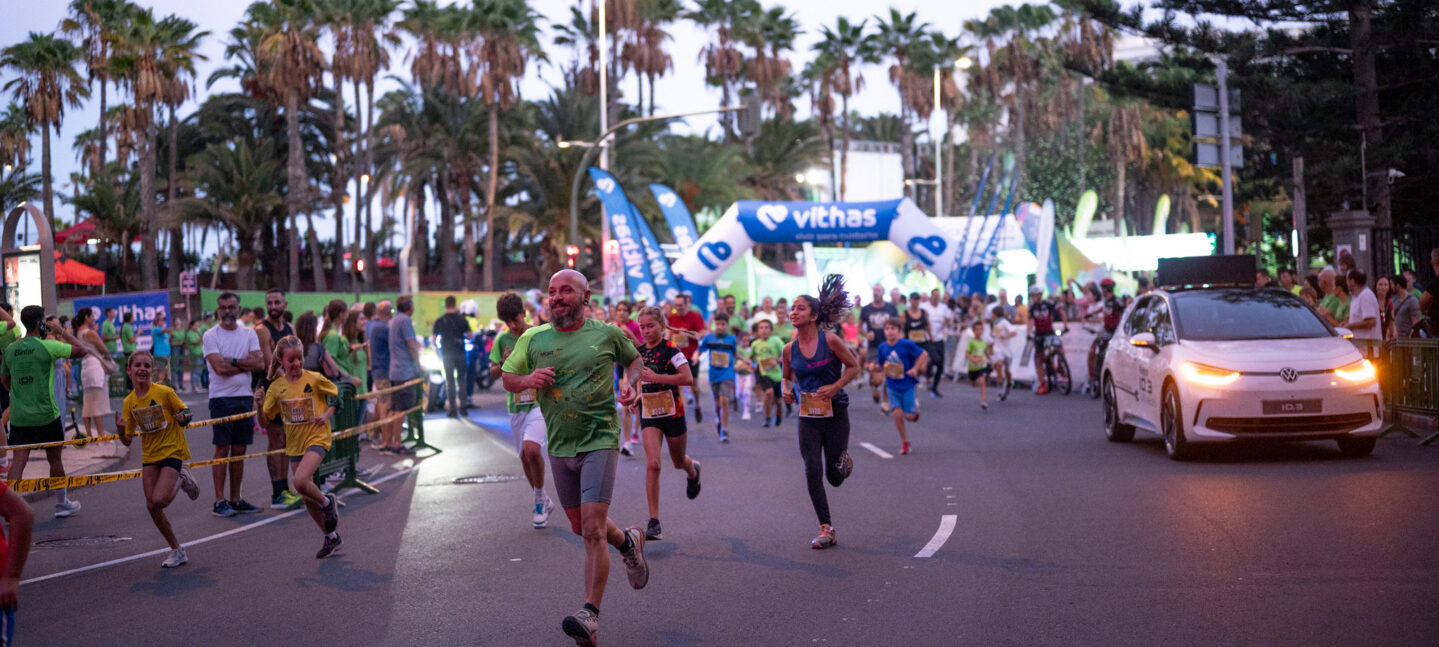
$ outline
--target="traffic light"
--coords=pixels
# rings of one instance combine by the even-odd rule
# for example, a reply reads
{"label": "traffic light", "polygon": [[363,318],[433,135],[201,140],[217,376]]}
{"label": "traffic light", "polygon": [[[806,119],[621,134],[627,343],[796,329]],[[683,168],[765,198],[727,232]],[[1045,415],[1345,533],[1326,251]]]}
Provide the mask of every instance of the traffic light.
{"label": "traffic light", "polygon": [[575,268],[578,255],[580,251],[579,246],[570,244],[566,246],[565,253],[566,251],[566,265],[570,268]]}

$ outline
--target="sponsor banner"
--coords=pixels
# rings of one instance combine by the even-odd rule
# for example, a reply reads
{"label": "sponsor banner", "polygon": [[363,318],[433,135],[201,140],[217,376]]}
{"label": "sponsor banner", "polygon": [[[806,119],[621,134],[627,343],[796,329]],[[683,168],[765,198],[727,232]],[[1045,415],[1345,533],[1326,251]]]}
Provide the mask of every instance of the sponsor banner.
{"label": "sponsor banner", "polygon": [[697,243],[699,236],[692,217],[687,207],[678,194],[664,185],[652,184],[649,188],[654,196],[671,231],[675,244],[681,253],[686,252]]}
{"label": "sponsor banner", "polygon": [[637,231],[645,255],[646,261],[656,293],[666,301],[672,301],[681,291],[664,254],[647,221],[630,201],[632,227]]}
{"label": "sponsor banner", "polygon": [[170,293],[165,290],[138,292],[102,296],[77,297],[72,301],[75,313],[85,308],[93,308],[97,321],[102,318],[106,309],[113,308],[117,311],[115,326],[118,334],[127,313],[133,315],[132,324],[136,330],[138,350],[149,350],[151,346],[150,332],[155,317],[160,314],[166,315],[168,324],[173,321],[170,315]]}
{"label": "sponsor banner", "polygon": [[609,173],[596,167],[589,167],[589,171],[610,222],[610,234],[618,243],[631,298],[646,301],[650,304],[657,304],[656,292],[642,245],[631,221],[630,204],[617,180]]}

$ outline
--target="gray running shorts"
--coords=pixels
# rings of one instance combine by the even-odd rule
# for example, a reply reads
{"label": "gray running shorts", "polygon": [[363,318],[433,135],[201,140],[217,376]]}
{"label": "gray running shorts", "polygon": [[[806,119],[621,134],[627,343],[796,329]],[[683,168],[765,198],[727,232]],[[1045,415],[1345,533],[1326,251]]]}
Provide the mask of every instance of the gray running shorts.
{"label": "gray running shorts", "polygon": [[613,489],[619,454],[617,449],[591,451],[574,457],[549,457],[552,473],[552,478],[562,509],[577,509],[583,503],[610,503]]}

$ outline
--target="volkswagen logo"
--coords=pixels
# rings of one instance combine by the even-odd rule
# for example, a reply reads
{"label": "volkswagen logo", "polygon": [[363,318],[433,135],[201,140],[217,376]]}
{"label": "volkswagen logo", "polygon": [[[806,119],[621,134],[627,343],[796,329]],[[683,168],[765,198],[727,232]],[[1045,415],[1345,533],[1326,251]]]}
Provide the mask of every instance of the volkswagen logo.
{"label": "volkswagen logo", "polygon": [[1299,375],[1296,369],[1286,367],[1279,370],[1279,377],[1286,382],[1291,383],[1295,382]]}

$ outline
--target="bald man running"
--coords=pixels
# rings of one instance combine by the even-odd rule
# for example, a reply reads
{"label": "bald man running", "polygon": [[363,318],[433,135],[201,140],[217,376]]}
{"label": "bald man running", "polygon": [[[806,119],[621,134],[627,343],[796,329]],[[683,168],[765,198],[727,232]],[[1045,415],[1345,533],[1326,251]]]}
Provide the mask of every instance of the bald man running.
{"label": "bald man running", "polygon": [[633,343],[620,328],[583,316],[591,295],[586,278],[577,271],[565,269],[552,276],[548,288],[550,323],[526,329],[503,364],[502,385],[512,394],[534,388],[545,423],[553,486],[575,533],[584,537],[586,601],[582,609],[564,619],[561,628],[581,646],[596,645],[599,609],[609,571],[608,544],[620,550],[632,587],[639,590],[647,584],[649,572],[644,556],[644,532],[634,526],[622,531],[608,516],[620,448],[619,428],[614,395],[614,364],[626,367],[618,401],[628,406],[637,396],[637,383],[644,363]]}

